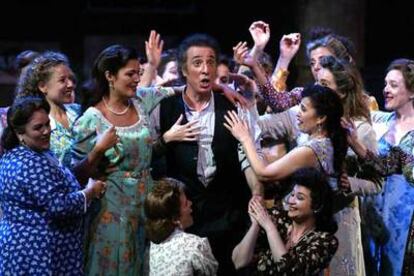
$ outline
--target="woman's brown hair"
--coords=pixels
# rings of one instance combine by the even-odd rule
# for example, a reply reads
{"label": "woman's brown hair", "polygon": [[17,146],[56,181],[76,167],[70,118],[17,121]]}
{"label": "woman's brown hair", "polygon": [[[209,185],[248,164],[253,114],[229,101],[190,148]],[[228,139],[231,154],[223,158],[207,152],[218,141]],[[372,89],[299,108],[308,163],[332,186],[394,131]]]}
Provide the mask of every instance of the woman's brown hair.
{"label": "woman's brown hair", "polygon": [[180,196],[183,191],[184,187],[183,183],[173,178],[162,178],[156,182],[151,192],[147,196],[144,203],[144,209],[146,217],[145,230],[149,240],[155,243],[160,243],[170,236],[174,229],[178,226],[180,214]]}

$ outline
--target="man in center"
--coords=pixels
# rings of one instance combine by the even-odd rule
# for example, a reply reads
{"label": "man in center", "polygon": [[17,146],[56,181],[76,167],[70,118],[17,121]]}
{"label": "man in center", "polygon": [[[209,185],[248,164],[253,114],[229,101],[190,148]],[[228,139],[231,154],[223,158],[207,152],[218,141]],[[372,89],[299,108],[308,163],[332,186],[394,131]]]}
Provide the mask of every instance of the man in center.
{"label": "man in center", "polygon": [[237,110],[240,116],[247,120],[259,147],[259,129],[256,123],[257,113],[254,105],[250,108],[243,109],[232,104],[223,95],[212,92],[213,84],[215,79],[219,53],[218,44],[214,38],[204,34],[194,34],[184,39],[178,48],[178,61],[181,72],[186,81],[186,86],[182,95],[178,95],[164,99],[157,110],[153,113],[154,121],[160,123],[154,127],[161,137],[183,115],[182,124],[196,120],[199,127],[195,141],[173,142],[166,144],[166,167],[167,175],[185,182],[187,195],[193,203],[193,210],[194,224],[188,231],[197,235],[208,238],[215,256],[219,263],[218,275],[235,275],[235,270],[231,260],[232,251],[236,244],[240,241],[248,226],[249,220],[246,212],[249,199],[260,190],[258,182],[245,157],[238,142],[224,126],[224,116],[230,110]]}

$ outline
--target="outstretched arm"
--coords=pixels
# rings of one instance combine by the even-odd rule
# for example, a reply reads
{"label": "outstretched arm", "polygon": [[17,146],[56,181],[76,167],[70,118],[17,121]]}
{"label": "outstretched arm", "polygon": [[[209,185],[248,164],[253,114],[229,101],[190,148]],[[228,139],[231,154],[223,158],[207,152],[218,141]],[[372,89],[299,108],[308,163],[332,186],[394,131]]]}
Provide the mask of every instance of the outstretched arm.
{"label": "outstretched arm", "polygon": [[288,74],[288,67],[291,61],[296,54],[299,49],[301,42],[301,37],[299,33],[292,33],[287,35],[283,35],[280,41],[280,52],[277,64],[271,78],[273,87],[279,92],[286,91],[286,82]]}
{"label": "outstretched arm", "polygon": [[[254,42],[254,47],[250,50],[249,55],[256,59],[262,54],[270,38],[270,28],[268,24],[262,21],[255,21],[250,25],[249,30],[249,31]],[[240,73],[244,71],[246,66],[248,65],[241,64],[240,69],[239,67],[238,73]]]}
{"label": "outstretched arm", "polygon": [[144,72],[138,85],[140,87],[146,87],[151,86],[152,82],[157,76],[157,69],[160,63],[161,59],[161,55],[164,43],[161,39],[160,34],[153,30],[152,30],[149,37],[148,41],[145,41],[145,47],[147,59],[148,63],[144,70]]}
{"label": "outstretched arm", "polygon": [[224,123],[225,127],[229,130],[236,139],[240,141],[248,158],[250,164],[260,181],[270,181],[282,179],[290,175],[299,168],[306,167],[317,167],[317,159],[311,148],[305,147],[300,147],[296,148],[280,159],[267,165],[259,156],[257,152],[252,138],[250,135],[247,123],[241,120],[234,111],[229,111],[225,117],[226,123]]}
{"label": "outstretched arm", "polygon": [[280,112],[286,110],[291,107],[299,103],[301,99],[301,89],[296,89],[289,92],[283,93],[278,93],[272,85],[266,74],[259,64],[256,59],[248,54],[248,49],[245,42],[240,42],[233,48],[234,54],[234,59],[237,63],[246,65],[250,67],[253,71],[256,77],[259,86],[259,90],[263,97],[266,104],[270,106],[275,112]]}

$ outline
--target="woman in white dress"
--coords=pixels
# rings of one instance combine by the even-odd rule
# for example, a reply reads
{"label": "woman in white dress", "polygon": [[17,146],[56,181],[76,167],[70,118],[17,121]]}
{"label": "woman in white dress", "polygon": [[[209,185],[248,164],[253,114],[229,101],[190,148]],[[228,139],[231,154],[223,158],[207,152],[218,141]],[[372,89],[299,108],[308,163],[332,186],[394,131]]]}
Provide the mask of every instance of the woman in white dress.
{"label": "woman in white dress", "polygon": [[183,189],[184,185],[177,180],[170,178],[163,178],[156,183],[153,189],[147,196],[144,204],[144,208],[147,218],[145,229],[149,239],[151,241],[149,257],[150,258],[149,265],[150,275],[216,275],[218,266],[217,262],[213,255],[207,238],[202,238],[192,234],[185,233],[183,230],[192,225],[193,221],[191,208],[192,202],[187,199]]}

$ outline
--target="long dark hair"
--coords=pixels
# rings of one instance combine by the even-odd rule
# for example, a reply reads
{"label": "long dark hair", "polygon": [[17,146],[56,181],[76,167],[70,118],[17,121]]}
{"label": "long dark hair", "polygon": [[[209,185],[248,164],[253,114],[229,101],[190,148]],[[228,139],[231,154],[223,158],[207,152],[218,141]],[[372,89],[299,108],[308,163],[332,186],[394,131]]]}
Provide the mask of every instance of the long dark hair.
{"label": "long dark hair", "polygon": [[138,56],[137,51],[133,48],[120,45],[113,45],[104,49],[95,60],[94,63],[91,74],[92,78],[84,83],[80,92],[80,101],[82,113],[89,107],[95,105],[102,100],[102,97],[109,94],[109,84],[104,73],[108,71],[111,74],[116,75],[120,69],[124,67],[129,61],[134,59],[138,60]]}
{"label": "long dark hair", "polygon": [[151,241],[155,243],[160,243],[170,236],[177,226],[177,222],[180,216],[180,196],[183,191],[184,187],[183,183],[173,178],[162,178],[156,182],[151,192],[146,196],[144,204],[144,209],[146,217],[145,227],[146,233]]}
{"label": "long dark hair", "polygon": [[343,106],[339,97],[332,89],[320,85],[314,84],[304,88],[302,92],[302,98],[308,97],[310,100],[314,109],[315,109],[318,116],[325,116],[326,119],[323,125],[324,129],[326,129],[328,136],[331,140],[334,150],[334,167],[335,173],[339,176],[343,169],[344,160],[347,152],[348,146],[346,138],[346,132],[341,125],[341,118],[344,113]]}
{"label": "long dark hair", "polygon": [[313,211],[315,218],[316,230],[332,233],[332,234],[336,232],[338,227],[336,222],[334,218],[333,209],[333,192],[329,184],[326,176],[318,170],[314,168],[303,168],[299,169],[292,175],[291,180],[292,185],[299,185],[307,188],[310,190],[311,202],[311,207]]}
{"label": "long dark hair", "polygon": [[7,150],[11,150],[19,145],[19,140],[17,134],[23,134],[25,131],[25,127],[28,122],[32,116],[34,112],[40,110],[44,110],[48,115],[50,111],[50,107],[45,99],[38,97],[23,97],[17,99],[8,110],[7,115],[7,127],[5,128],[1,137],[1,144],[3,149]]}

